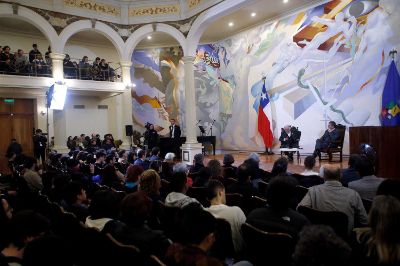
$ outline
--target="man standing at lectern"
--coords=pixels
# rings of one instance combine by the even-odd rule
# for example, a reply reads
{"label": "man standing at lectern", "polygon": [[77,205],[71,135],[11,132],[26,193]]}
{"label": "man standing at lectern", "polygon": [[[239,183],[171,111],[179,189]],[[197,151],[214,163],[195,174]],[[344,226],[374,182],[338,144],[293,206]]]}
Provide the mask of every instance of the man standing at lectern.
{"label": "man standing at lectern", "polygon": [[323,136],[319,139],[316,140],[315,150],[313,154],[315,158],[316,157],[319,156],[321,150],[324,150],[328,148],[333,148],[337,147],[337,144],[333,143],[339,139],[339,134],[337,130],[336,129],[336,124],[333,120],[328,123],[328,128],[325,132]]}
{"label": "man standing at lectern", "polygon": [[181,143],[180,144],[181,131],[180,127],[177,125],[175,119],[170,119],[171,126],[169,128],[170,132],[171,144],[170,142],[171,147],[170,151],[174,152],[177,158],[180,158],[180,153],[179,151]]}

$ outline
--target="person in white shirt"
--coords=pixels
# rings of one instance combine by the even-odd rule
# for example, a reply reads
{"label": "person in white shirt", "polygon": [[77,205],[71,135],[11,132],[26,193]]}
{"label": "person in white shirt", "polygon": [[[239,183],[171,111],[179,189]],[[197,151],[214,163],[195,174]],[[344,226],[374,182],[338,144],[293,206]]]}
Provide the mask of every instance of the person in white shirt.
{"label": "person in white shirt", "polygon": [[304,161],[304,164],[305,170],[300,174],[304,176],[317,175],[318,177],[319,173],[314,171],[313,170],[313,169],[315,165],[316,161],[314,157],[312,156],[307,156]]}
{"label": "person in white shirt", "polygon": [[216,180],[210,180],[207,191],[207,197],[210,202],[211,206],[205,209],[211,213],[214,217],[219,218],[225,219],[231,225],[232,238],[234,246],[236,252],[242,251],[243,247],[243,240],[241,232],[241,227],[246,221],[246,216],[240,208],[236,206],[227,206],[226,204],[225,187],[220,181]]}

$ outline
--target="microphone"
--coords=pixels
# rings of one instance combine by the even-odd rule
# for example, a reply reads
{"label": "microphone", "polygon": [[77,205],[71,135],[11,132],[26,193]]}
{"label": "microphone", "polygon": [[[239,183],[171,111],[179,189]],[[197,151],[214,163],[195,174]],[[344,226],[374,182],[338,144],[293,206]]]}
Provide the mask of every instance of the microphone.
{"label": "microphone", "polygon": [[215,122],[217,120],[214,119],[213,121]]}

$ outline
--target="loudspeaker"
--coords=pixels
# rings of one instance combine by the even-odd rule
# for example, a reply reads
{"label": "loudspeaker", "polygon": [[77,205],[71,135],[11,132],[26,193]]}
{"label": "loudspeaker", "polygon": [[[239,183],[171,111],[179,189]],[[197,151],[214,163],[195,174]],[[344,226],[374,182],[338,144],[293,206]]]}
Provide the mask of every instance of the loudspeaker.
{"label": "loudspeaker", "polygon": [[131,125],[125,125],[126,136],[132,136],[133,134],[133,126]]}

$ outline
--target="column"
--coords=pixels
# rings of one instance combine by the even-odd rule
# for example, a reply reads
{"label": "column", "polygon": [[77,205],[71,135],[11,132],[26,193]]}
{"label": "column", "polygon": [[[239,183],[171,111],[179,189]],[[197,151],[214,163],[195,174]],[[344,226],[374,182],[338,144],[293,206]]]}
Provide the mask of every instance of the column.
{"label": "column", "polygon": [[64,76],[63,69],[63,59],[65,58],[65,54],[57,53],[52,53],[51,52],[50,57],[52,60],[52,75],[56,82],[57,81],[63,81]]}
{"label": "column", "polygon": [[186,126],[186,143],[182,145],[182,161],[189,164],[192,164],[195,155],[202,152],[202,145],[197,142],[196,129],[196,103],[195,94],[194,71],[194,61],[195,57],[191,56],[186,56],[182,58],[184,63],[185,79],[185,116]]}
{"label": "column", "polygon": [[117,102],[119,106],[117,106],[117,114],[121,114],[121,119],[118,126],[118,132],[121,133],[121,140],[124,142],[120,148],[129,149],[131,142],[131,138],[128,136],[126,136],[125,127],[127,125],[132,125],[132,101],[131,92],[132,88],[131,83],[131,75],[130,75],[132,63],[131,61],[121,61],[120,64],[122,72],[122,81],[126,88],[123,94],[116,96],[118,97]]}

